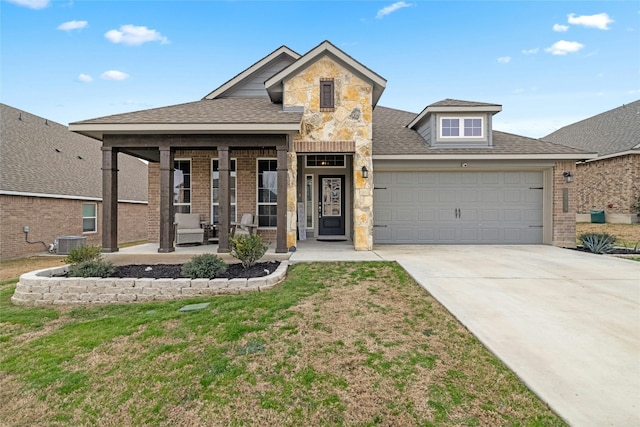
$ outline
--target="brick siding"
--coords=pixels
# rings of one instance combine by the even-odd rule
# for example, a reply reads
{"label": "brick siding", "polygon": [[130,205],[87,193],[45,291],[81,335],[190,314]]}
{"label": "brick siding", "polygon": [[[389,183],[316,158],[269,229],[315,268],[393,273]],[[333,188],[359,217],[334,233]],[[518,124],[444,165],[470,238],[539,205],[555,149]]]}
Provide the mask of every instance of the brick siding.
{"label": "brick siding", "polygon": [[[553,245],[563,247],[576,247],[576,181],[567,184],[566,179],[563,175],[564,172],[571,172],[575,179],[576,169],[575,162],[568,162],[557,162],[554,168],[553,175],[553,206],[552,210],[553,230]],[[563,188],[568,189],[568,207],[567,212],[563,212]]]}
{"label": "brick siding", "polygon": [[[93,233],[82,233],[82,205],[90,201],[36,197],[0,195],[0,259],[7,259],[40,253],[46,250],[45,246],[40,243],[30,244],[25,241],[24,226],[29,226],[28,240],[33,242],[42,241],[48,246],[53,243],[57,237],[70,235],[86,237],[88,245],[102,245],[102,203],[97,201],[98,218],[97,231]],[[119,223],[118,230],[118,239],[120,243],[146,239],[145,227],[147,212],[147,205],[135,203],[119,203],[118,208]]]}

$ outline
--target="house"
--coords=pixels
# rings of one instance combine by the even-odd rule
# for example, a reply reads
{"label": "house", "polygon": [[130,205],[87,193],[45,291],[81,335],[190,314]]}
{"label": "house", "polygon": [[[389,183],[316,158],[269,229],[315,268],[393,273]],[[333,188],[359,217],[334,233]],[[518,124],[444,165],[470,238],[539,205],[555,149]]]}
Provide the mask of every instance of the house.
{"label": "house", "polygon": [[639,208],[634,210],[633,205],[640,205],[640,99],[633,102],[564,127],[544,137],[545,140],[597,153],[596,157],[577,164],[576,175],[577,221],[589,223],[591,210],[604,211],[606,223],[635,223],[640,222]]}
{"label": "house", "polygon": [[[101,245],[102,209],[102,158],[100,146],[93,139],[68,131],[68,127],[0,103],[0,259],[7,259],[45,251],[61,236],[85,236],[87,244]],[[120,159],[120,198],[115,206],[120,214],[119,242],[142,240],[147,239],[147,165],[135,158],[121,154]]]}
{"label": "house", "polygon": [[[492,117],[502,109],[500,105],[447,99],[430,105],[418,114],[377,106],[387,80],[326,40],[302,56],[283,45],[200,99],[194,102],[70,123],[70,130],[102,141],[104,179],[117,182],[116,153],[123,152],[149,161],[149,240],[159,242],[159,252],[174,252],[173,217],[176,212],[198,213],[202,221],[217,224],[220,252],[229,251],[229,225],[245,212],[258,215],[259,234],[274,243],[276,252],[292,251],[298,239],[351,240],[356,250],[371,250],[374,244],[412,243],[417,244],[513,244],[538,243],[575,247],[575,186],[562,175],[575,172],[575,161],[592,157],[587,151],[492,130]],[[116,250],[118,217],[104,222],[106,251]],[[104,185],[105,207],[118,197],[115,185]]]}

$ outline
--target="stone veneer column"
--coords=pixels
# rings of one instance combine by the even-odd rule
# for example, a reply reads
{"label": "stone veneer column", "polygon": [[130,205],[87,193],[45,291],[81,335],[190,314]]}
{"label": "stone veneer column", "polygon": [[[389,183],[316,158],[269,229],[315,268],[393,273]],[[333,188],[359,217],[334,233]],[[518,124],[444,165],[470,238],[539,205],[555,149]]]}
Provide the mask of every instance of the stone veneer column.
{"label": "stone veneer column", "polygon": [[[354,186],[354,198],[353,203],[354,221],[354,229],[353,238],[355,250],[373,250],[373,169],[371,153],[371,148],[372,144],[370,139],[360,138],[356,138],[356,151],[353,158]],[[368,170],[368,178],[363,178],[361,170],[364,165]]]}
{"label": "stone veneer column", "polygon": [[297,157],[297,153],[292,150],[288,152],[287,167],[288,167],[287,176],[287,233],[286,240],[287,248],[291,248],[292,246],[296,246],[297,236]]}

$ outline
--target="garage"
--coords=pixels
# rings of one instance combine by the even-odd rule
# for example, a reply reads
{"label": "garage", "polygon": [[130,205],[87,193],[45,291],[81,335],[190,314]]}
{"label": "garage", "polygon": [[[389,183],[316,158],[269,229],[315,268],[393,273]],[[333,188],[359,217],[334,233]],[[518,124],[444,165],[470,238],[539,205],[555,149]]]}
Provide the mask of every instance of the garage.
{"label": "garage", "polygon": [[420,171],[379,171],[374,174],[374,243],[380,244],[543,244],[543,187],[544,177],[542,171],[466,171],[462,172]]}

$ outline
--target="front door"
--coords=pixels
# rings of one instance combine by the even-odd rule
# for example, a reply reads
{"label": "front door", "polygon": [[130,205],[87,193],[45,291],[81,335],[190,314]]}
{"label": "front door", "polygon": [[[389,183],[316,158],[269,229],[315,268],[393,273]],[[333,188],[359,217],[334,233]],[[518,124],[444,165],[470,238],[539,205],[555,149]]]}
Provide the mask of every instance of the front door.
{"label": "front door", "polygon": [[344,187],[345,175],[335,175],[333,176],[320,176],[320,191],[318,207],[318,213],[319,227],[318,231],[320,236],[345,236],[345,192]]}

